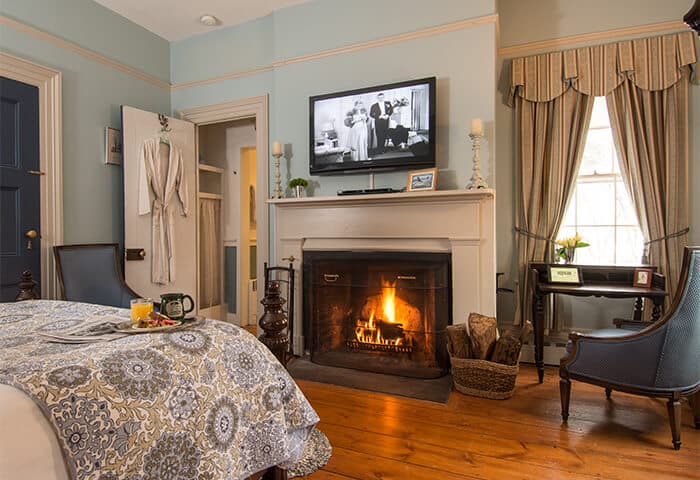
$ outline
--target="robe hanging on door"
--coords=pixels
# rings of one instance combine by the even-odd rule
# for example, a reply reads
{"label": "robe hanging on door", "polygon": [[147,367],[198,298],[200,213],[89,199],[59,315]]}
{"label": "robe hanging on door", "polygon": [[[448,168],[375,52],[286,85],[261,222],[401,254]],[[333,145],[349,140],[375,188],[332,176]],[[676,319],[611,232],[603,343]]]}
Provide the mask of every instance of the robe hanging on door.
{"label": "robe hanging on door", "polygon": [[[173,197],[176,191],[181,203],[181,212],[184,217],[189,216],[188,192],[181,152],[175,145],[168,145],[161,142],[159,138],[146,139],[141,150],[139,164],[138,215],[152,214],[152,282],[158,284],[168,284],[175,280],[175,254],[174,217],[173,210],[175,201]],[[170,150],[166,161],[161,161],[160,153],[162,147]],[[151,204],[150,194],[151,190],[154,198]]]}

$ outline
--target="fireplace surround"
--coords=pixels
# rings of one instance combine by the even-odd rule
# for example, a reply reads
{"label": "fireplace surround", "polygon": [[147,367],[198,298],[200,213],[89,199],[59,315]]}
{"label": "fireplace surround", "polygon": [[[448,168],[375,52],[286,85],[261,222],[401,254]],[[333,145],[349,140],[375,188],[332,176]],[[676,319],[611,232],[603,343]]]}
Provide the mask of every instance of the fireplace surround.
{"label": "fireplace surround", "polygon": [[312,252],[344,251],[385,253],[390,252],[434,253],[449,254],[451,259],[451,311],[452,323],[464,323],[471,311],[495,317],[496,298],[495,192],[490,189],[478,189],[330,197],[310,197],[299,199],[271,199],[267,202],[272,206],[274,249],[270,258],[271,264],[285,264],[292,261],[301,274],[297,276],[295,290],[295,319],[293,344],[296,355],[308,353],[308,324],[303,312],[305,275],[300,260]]}

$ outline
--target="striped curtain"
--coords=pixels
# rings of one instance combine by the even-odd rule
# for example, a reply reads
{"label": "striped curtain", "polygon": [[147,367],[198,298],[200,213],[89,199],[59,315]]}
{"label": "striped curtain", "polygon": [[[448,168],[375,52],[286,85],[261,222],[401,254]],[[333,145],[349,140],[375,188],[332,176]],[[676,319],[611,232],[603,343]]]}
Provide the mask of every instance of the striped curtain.
{"label": "striped curtain", "polygon": [[[688,125],[687,82],[696,57],[693,32],[619,42],[512,59],[509,104],[515,107],[516,159],[518,198],[516,229],[520,234],[518,244],[519,285],[516,324],[530,318],[531,293],[528,262],[550,260],[552,253],[550,243],[558,231],[576,178],[591,112],[593,96],[607,96],[611,119],[623,177],[632,195],[647,242],[683,231],[688,222],[687,213],[687,131]],[[652,246],[649,261],[667,275],[671,288],[675,287],[684,238],[675,237],[671,247],[665,239]],[[661,92],[655,95],[648,95],[648,91]],[[649,101],[638,101],[641,96]]]}

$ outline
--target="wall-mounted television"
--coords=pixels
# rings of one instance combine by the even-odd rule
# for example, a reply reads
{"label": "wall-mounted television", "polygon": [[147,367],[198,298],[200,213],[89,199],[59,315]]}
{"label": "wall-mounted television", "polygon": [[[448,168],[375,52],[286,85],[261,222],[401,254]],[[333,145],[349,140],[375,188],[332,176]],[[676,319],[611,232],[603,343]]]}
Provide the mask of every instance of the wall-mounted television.
{"label": "wall-mounted television", "polygon": [[314,175],[335,174],[392,169],[430,168],[436,166],[436,77],[420,79],[309,97],[310,121],[310,173]]}

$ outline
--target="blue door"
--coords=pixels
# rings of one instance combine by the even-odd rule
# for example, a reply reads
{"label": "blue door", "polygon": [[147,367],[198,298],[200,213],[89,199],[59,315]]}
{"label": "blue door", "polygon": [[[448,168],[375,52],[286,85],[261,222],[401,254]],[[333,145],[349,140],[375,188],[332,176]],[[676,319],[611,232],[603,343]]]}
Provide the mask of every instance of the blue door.
{"label": "blue door", "polygon": [[39,121],[38,88],[19,82],[0,77],[0,302],[12,301],[19,292],[17,285],[23,270],[31,270],[35,280],[40,282],[40,184],[41,176],[39,158]]}

